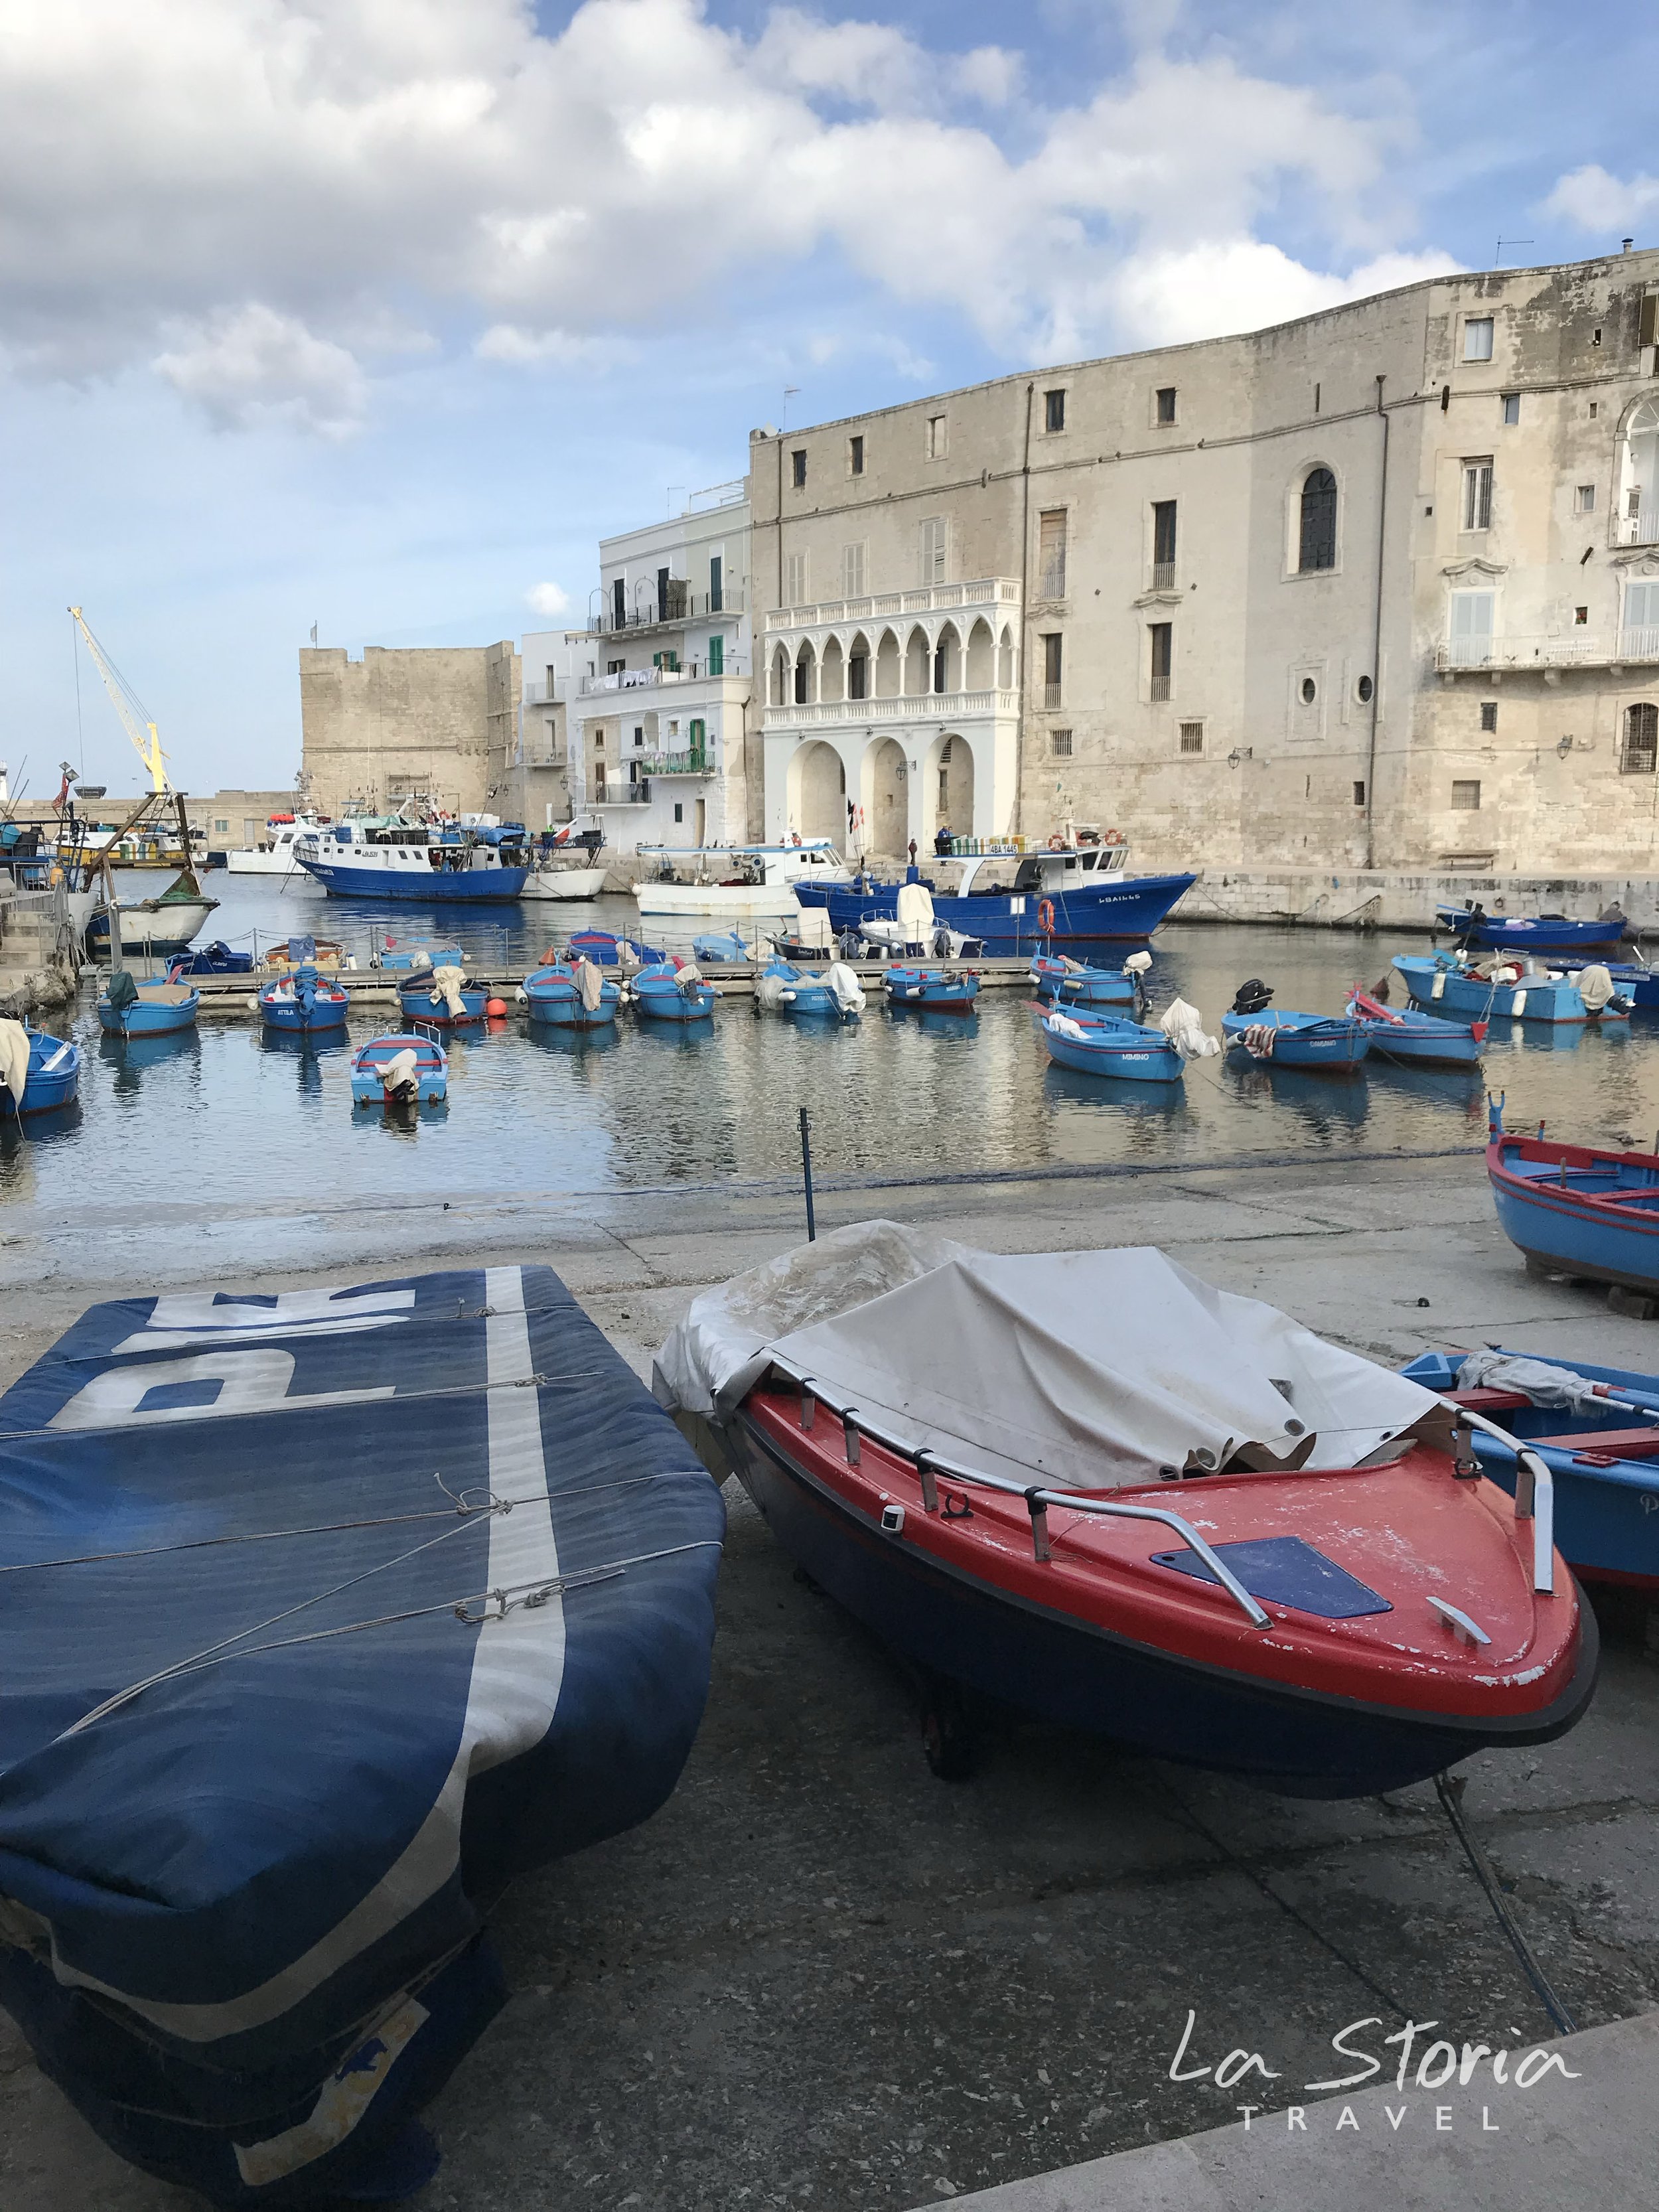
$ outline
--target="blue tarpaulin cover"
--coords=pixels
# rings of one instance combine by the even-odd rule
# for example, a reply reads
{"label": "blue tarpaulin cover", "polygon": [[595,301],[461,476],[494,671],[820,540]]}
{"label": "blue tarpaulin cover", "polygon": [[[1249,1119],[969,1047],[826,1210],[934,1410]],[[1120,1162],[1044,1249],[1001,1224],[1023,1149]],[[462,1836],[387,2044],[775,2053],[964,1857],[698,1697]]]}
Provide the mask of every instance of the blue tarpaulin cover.
{"label": "blue tarpaulin cover", "polygon": [[482,1916],[510,1877],[643,1820],[675,1786],[707,1696],[722,1510],[717,1491],[673,1425],[549,1269],[512,1267],[421,1275],[342,1290],[246,1295],[213,1290],[95,1306],[0,1400],[0,1992],[42,2063],[106,2139],[138,2164],[229,2204],[291,2204],[393,2182],[414,2112],[434,2091],[501,2001]]}

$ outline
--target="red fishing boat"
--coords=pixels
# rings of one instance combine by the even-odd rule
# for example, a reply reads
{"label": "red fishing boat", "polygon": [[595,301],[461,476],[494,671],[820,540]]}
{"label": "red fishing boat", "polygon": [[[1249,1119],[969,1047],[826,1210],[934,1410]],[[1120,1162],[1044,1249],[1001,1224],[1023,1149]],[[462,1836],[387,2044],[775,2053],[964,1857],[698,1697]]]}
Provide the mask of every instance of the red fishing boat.
{"label": "red fishing boat", "polygon": [[1154,1754],[1236,1773],[1286,1793],[1331,1798],[1375,1793],[1425,1778],[1479,1749],[1548,1741],[1579,1718],[1595,1686],[1596,1632],[1551,1540],[1548,1472],[1511,1498],[1483,1477],[1437,1396],[1320,1340],[1270,1308],[1209,1289],[1154,1250],[1006,1257],[952,1251],[917,1266],[915,1234],[878,1223],[822,1239],[793,1278],[787,1259],[700,1300],[659,1357],[659,1395],[708,1425],[784,1547],[823,1588],[933,1679],[978,1690]]}

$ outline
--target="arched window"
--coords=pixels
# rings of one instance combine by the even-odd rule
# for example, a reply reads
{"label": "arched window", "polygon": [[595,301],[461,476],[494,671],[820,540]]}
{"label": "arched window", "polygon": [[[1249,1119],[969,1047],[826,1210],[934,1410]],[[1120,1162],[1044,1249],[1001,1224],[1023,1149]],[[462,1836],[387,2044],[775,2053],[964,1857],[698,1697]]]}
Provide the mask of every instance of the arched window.
{"label": "arched window", "polygon": [[1302,574],[1331,569],[1336,565],[1337,483],[1332,471],[1322,466],[1311,470],[1304,481],[1300,499],[1298,571]]}
{"label": "arched window", "polygon": [[1659,544],[1659,404],[1649,398],[1638,404],[1625,425],[1621,477],[1616,520],[1618,542],[1632,544]]}
{"label": "arched window", "polygon": [[1626,709],[1620,768],[1625,773],[1653,773],[1659,760],[1659,704],[1637,702]]}

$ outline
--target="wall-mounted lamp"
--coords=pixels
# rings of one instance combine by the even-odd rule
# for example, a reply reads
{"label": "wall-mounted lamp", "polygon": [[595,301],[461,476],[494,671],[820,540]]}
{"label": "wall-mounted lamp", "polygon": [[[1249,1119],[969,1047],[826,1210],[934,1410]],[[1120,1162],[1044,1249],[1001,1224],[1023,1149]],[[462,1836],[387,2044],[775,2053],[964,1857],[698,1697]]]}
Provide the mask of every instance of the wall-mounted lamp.
{"label": "wall-mounted lamp", "polygon": [[1575,740],[1571,734],[1564,734],[1559,740],[1556,749],[1558,757],[1565,759],[1573,748]]}

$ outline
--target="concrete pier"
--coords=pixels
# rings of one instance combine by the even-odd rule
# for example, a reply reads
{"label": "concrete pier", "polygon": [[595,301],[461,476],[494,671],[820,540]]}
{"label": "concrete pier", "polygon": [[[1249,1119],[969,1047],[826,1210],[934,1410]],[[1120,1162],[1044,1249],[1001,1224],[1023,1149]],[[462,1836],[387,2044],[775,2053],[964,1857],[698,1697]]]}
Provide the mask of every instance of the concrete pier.
{"label": "concrete pier", "polygon": [[[1652,2199],[1651,2037],[1623,2023],[1659,2004],[1659,1645],[1640,1607],[1605,1606],[1603,1680],[1586,1722],[1555,1746],[1470,1761],[1465,1809],[1590,2058],[1577,2081],[1548,2081],[1516,2135],[1538,2162],[1485,2163],[1492,2138],[1436,2129],[1429,2107],[1452,2099],[1413,2089],[1412,2161],[1383,2167],[1337,2125],[1343,2100],[1301,2087],[1357,2069],[1332,2048],[1336,2033],[1383,2059],[1404,2012],[1439,2036],[1522,2051],[1554,2037],[1428,1788],[1334,1807],[1285,1802],[1000,1712],[984,1714],[981,1766],[965,1785],[936,1782],[921,1756],[913,1688],[883,1650],[793,1573],[758,1517],[733,1494],[709,1711],[679,1790],[645,1827],[517,1884],[494,1918],[513,1998],[432,2109],[446,2165],[422,2205],[435,2212],[528,2212],[554,2204],[655,2212],[782,2206],[900,2212],[994,2190],[988,2212],[1068,2212],[1365,2204],[1521,2208],[1586,2200],[1623,2209]],[[817,1193],[820,1226],[887,1214],[1006,1251],[1154,1242],[1219,1285],[1268,1298],[1355,1349],[1395,1362],[1432,1343],[1487,1340],[1659,1367],[1659,1329],[1610,1314],[1592,1291],[1530,1279],[1494,1224],[1478,1156],[908,1185],[827,1177]],[[532,1260],[554,1266],[638,1370],[697,1290],[801,1239],[798,1189],[737,1182],[580,1200],[556,1192],[304,1206],[289,1192],[234,1207],[61,1208],[41,1233],[0,1241],[0,1371],[9,1381],[94,1300],[207,1280],[270,1289],[362,1280],[398,1268]],[[0,2212],[183,2212],[192,2201],[121,2166],[95,2142],[9,2031],[0,2027]],[[1304,2106],[1326,2145],[1303,2196],[1288,2165],[1244,2160],[1237,2105]],[[1274,2070],[1259,2099],[1212,2075],[1234,2049]]]}

